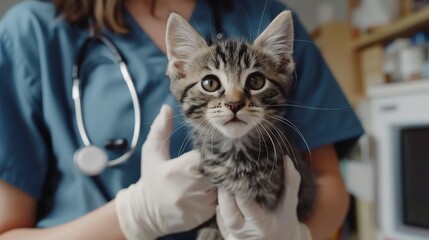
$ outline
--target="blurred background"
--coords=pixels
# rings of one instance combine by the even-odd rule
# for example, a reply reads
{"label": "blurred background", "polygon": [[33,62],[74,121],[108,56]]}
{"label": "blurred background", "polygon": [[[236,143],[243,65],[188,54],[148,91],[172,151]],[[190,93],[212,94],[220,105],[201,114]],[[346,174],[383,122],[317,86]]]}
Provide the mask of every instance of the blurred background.
{"label": "blurred background", "polygon": [[[349,240],[418,240],[429,239],[429,9],[429,0],[281,0],[291,6],[299,15],[302,21],[318,46],[345,93],[362,120],[367,133],[361,140],[350,156],[341,160],[342,171],[349,191],[352,197],[352,204],[347,218],[342,227],[332,235],[332,240],[344,239]],[[0,19],[11,6],[20,1],[16,0],[0,0]]]}

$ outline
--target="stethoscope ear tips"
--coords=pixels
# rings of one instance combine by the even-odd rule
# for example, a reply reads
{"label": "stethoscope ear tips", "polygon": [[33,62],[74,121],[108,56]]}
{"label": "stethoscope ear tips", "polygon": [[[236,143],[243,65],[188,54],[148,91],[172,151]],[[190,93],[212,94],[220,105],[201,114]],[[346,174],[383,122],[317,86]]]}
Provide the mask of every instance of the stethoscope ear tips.
{"label": "stethoscope ear tips", "polygon": [[108,157],[105,151],[99,147],[92,145],[82,147],[75,152],[74,157],[74,161],[76,166],[85,174],[89,176],[95,176],[100,174],[107,167],[108,163]]}

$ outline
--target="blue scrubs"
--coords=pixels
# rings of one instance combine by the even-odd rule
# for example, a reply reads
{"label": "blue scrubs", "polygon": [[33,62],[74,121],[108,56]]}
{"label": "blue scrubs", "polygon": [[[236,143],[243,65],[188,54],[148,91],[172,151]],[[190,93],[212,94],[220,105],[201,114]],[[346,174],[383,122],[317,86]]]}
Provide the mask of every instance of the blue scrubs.
{"label": "blue scrubs", "polygon": [[[88,35],[88,31],[70,25],[57,16],[53,4],[48,1],[27,1],[19,4],[9,11],[0,23],[0,178],[34,197],[39,203],[38,227],[48,227],[64,223],[79,217],[104,204],[121,189],[137,181],[140,173],[140,148],[146,137],[151,123],[164,103],[174,106],[175,112],[179,113],[178,106],[169,90],[169,83],[165,76],[166,57],[125,10],[126,21],[131,31],[125,35],[117,35],[105,30],[104,35],[111,39],[124,56],[138,92],[141,106],[142,121],[138,149],[129,161],[118,167],[106,169],[98,178],[90,178],[81,173],[73,163],[73,154],[82,144],[77,128],[72,97],[72,68],[77,52]],[[363,131],[357,118],[314,44],[295,16],[295,57],[297,64],[297,82],[290,96],[291,102],[297,105],[319,108],[339,108],[335,110],[317,110],[299,107],[289,107],[287,118],[297,125],[311,148],[334,142],[340,154],[346,151]],[[84,119],[91,143],[102,146],[110,139],[124,138],[131,142],[134,119],[131,99],[118,67],[110,59],[114,55],[102,44],[95,44],[90,47],[82,66],[83,96],[82,100]],[[253,40],[285,6],[274,0],[263,1],[235,0],[233,10],[222,13],[223,31],[228,37],[238,37]],[[190,23],[207,38],[214,35],[213,19],[211,9],[205,0],[198,0]],[[181,127],[172,137],[172,157],[192,148],[186,140],[187,128]],[[121,151],[108,151],[111,158],[119,156]],[[180,127],[182,120],[179,115],[175,120],[176,127]],[[304,141],[297,139],[298,144],[305,150]],[[190,239],[189,235],[168,239]]]}

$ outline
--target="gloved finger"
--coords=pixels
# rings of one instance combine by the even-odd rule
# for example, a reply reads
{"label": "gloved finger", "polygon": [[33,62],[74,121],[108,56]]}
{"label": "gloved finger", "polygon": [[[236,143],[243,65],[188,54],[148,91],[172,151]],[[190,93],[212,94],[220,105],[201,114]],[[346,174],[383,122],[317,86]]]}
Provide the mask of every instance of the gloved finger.
{"label": "gloved finger", "polygon": [[233,236],[234,235],[230,235],[225,239],[228,240],[239,240]]}
{"label": "gloved finger", "polygon": [[171,167],[174,168],[181,169],[185,175],[189,176],[190,177],[202,177],[201,173],[200,173],[199,169],[201,162],[201,156],[200,152],[196,150],[192,150],[192,151],[187,152],[176,158],[171,161],[168,162]]}
{"label": "gloved finger", "polygon": [[239,229],[243,226],[244,222],[244,218],[239,209],[236,202],[235,197],[230,194],[230,193],[223,189],[219,188],[218,191],[218,199],[219,211],[224,221],[224,226],[228,229]]}
{"label": "gloved finger", "polygon": [[217,207],[216,210],[216,218],[219,230],[223,238],[223,239],[228,240],[238,240],[230,233],[229,233],[228,229],[225,227],[222,216],[221,215],[219,209],[219,207]]}
{"label": "gloved finger", "polygon": [[199,172],[196,169],[193,165],[198,165],[201,157],[199,151],[190,151],[174,159],[164,162],[161,169],[157,170],[162,177],[167,181],[176,185],[175,189],[169,191],[175,191],[180,194],[186,193],[189,197],[191,197],[199,200],[195,202],[204,202],[206,207],[213,206],[213,214],[216,205],[217,197],[217,190],[213,184]]}
{"label": "gloved finger", "polygon": [[152,124],[146,140],[144,144],[142,150],[142,156],[149,155],[153,158],[159,159],[158,157],[165,160],[170,159],[170,143],[169,139],[172,129],[173,122],[172,117],[172,111],[170,107],[166,105],[163,105],[159,113]]}
{"label": "gloved finger", "polygon": [[217,206],[216,209],[216,219],[219,230],[223,238],[223,239],[227,239],[229,233],[226,227],[225,226],[222,214],[221,214],[219,206]]}
{"label": "gloved finger", "polygon": [[301,175],[300,174],[295,167],[293,161],[287,154],[284,158],[284,176],[285,174],[284,183],[285,188],[281,196],[277,209],[291,213],[291,211],[296,211],[296,207],[298,203],[298,196],[301,179]]}
{"label": "gloved finger", "polygon": [[239,209],[242,214],[244,219],[248,221],[253,221],[259,218],[264,218],[262,217],[266,214],[266,210],[264,210],[256,201],[247,199],[237,196],[236,197],[236,202]]}
{"label": "gloved finger", "polygon": [[297,169],[296,169],[292,159],[290,157],[286,155],[284,158],[284,162],[285,170],[284,168],[285,174],[285,184],[287,188],[291,188],[290,190],[296,194],[298,194],[299,189],[301,181],[301,176]]}

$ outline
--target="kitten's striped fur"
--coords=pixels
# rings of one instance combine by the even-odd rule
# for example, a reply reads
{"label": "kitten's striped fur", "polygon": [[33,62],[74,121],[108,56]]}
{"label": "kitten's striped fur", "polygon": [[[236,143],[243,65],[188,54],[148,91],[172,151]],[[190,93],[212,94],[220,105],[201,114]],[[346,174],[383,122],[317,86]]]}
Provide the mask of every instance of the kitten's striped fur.
{"label": "kitten's striped fur", "polygon": [[167,32],[167,48],[169,63],[167,74],[171,83],[171,90],[180,102],[184,115],[194,128],[194,141],[196,148],[201,150],[202,158],[202,172],[215,186],[224,188],[234,194],[238,194],[254,200],[269,210],[274,210],[284,189],[284,181],[283,156],[288,155],[294,159],[302,176],[298,216],[302,220],[309,214],[314,201],[315,185],[313,176],[309,167],[295,150],[287,135],[287,128],[290,123],[284,118],[285,110],[283,106],[287,103],[289,89],[293,86],[294,62],[292,58],[293,46],[293,24],[290,11],[285,11],[280,14],[253,43],[230,39],[209,44],[182,18],[175,13],[169,17]]}

